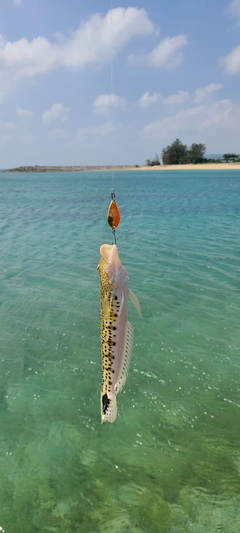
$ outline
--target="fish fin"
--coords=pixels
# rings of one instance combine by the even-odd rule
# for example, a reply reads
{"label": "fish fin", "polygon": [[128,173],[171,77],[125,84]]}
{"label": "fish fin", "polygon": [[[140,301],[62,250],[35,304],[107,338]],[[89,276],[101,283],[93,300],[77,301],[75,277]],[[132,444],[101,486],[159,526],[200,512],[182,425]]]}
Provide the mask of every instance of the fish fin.
{"label": "fish fin", "polygon": [[121,391],[125,384],[127,377],[131,359],[133,349],[134,341],[134,330],[132,326],[129,322],[126,322],[124,341],[123,352],[122,363],[119,372],[116,384],[115,383],[114,390],[116,395]]}
{"label": "fish fin", "polygon": [[101,400],[100,398],[101,406],[101,421],[102,423],[107,422],[113,423],[115,420],[117,416],[117,405],[116,396],[114,393],[104,394],[101,391]]}
{"label": "fish fin", "polygon": [[128,294],[133,303],[141,317],[142,317],[141,309],[139,300],[138,299],[136,295],[135,297],[135,295],[128,287]]}

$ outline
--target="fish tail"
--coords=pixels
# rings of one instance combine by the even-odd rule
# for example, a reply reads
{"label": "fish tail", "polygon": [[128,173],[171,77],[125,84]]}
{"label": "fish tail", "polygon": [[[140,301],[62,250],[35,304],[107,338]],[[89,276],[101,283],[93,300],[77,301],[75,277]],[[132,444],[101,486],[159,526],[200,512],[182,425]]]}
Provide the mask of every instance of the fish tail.
{"label": "fish tail", "polygon": [[101,392],[101,417],[102,423],[107,422],[113,423],[115,420],[117,416],[117,404],[116,397],[115,393],[105,393]]}

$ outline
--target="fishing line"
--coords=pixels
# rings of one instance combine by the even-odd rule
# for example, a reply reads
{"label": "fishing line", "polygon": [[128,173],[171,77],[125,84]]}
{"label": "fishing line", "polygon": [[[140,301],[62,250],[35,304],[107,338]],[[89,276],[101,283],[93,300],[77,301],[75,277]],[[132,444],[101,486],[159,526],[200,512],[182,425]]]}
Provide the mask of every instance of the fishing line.
{"label": "fishing line", "polygon": [[[111,92],[111,96],[113,96],[113,82],[114,74],[113,55],[113,51],[111,48],[111,56],[110,75],[110,82]],[[112,19],[113,11],[113,2],[114,1],[110,0],[110,40],[112,39],[113,29],[113,17]],[[112,188],[114,192],[115,182],[115,176],[113,164],[113,158],[112,161]],[[113,114],[112,109],[111,107],[111,118],[113,118]],[[113,156],[113,151],[112,154]]]}
{"label": "fishing line", "polygon": [[[116,229],[120,222],[120,215],[115,199],[115,175],[113,163],[113,158],[112,161],[112,180],[111,201],[108,210],[107,218],[109,226],[111,227],[114,240],[114,244],[116,245]],[[114,94],[113,90],[114,78],[113,50],[111,48],[110,79],[111,95],[112,98]],[[110,0],[110,42],[113,34],[113,0]],[[111,112],[111,117],[113,121],[113,109],[111,105],[111,101],[110,100]],[[113,157],[113,150],[112,155]]]}

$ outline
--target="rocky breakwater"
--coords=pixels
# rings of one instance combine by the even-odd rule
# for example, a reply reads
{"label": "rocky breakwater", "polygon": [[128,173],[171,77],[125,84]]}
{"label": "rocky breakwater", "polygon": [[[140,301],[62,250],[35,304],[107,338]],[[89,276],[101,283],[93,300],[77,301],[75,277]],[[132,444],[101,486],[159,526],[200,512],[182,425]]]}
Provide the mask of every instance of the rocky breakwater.
{"label": "rocky breakwater", "polygon": [[40,166],[37,165],[33,166],[22,166],[14,168],[9,169],[5,169],[4,172],[21,172],[25,173],[30,172],[40,172],[38,173],[47,172],[73,172],[94,171],[99,171],[112,170],[112,168],[115,170],[124,170],[131,167],[125,165],[115,166],[113,167],[108,165],[104,166]]}

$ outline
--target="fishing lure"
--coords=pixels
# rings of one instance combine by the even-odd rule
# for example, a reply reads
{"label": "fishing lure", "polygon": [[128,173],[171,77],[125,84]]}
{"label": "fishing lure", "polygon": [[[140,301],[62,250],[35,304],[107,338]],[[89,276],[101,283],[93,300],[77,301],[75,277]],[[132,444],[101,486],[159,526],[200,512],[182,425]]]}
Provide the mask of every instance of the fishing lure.
{"label": "fishing lure", "polygon": [[107,218],[109,226],[111,227],[114,232],[116,228],[117,228],[120,222],[120,213],[117,205],[115,201],[115,199],[113,199],[110,203],[108,210]]}

